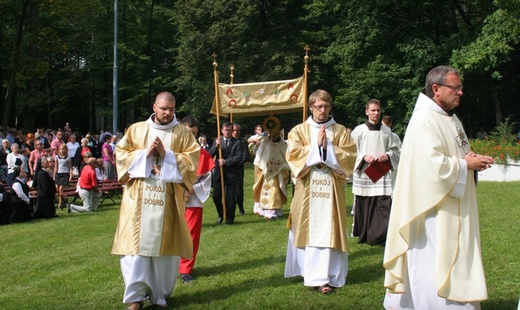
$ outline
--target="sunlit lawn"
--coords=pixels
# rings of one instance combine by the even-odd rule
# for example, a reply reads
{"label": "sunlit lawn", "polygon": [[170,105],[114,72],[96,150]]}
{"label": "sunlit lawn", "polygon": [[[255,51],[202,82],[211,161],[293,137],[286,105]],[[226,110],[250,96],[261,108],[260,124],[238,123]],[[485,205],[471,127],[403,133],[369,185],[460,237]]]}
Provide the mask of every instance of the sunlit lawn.
{"label": "sunlit lawn", "polygon": [[[357,244],[356,238],[350,238],[349,273],[346,286],[327,296],[320,295],[303,286],[301,278],[283,278],[287,239],[286,218],[290,205],[284,206],[285,218],[280,220],[266,220],[252,214],[252,165],[248,163],[246,173],[246,216],[237,216],[234,226],[215,223],[217,216],[211,199],[206,203],[200,252],[194,272],[196,281],[186,285],[179,281],[173,295],[168,301],[171,309],[381,309],[384,292],[382,260],[384,248]],[[105,205],[97,212],[90,214],[69,214],[59,210],[59,218],[48,220],[36,220],[30,223],[0,226],[1,244],[0,309],[126,309],[121,302],[124,287],[117,257],[111,256],[110,251],[118,215],[118,205]],[[478,186],[482,248],[490,300],[482,303],[482,309],[516,309],[520,291],[519,235],[520,231],[519,219],[520,183],[495,183],[481,182]],[[346,187],[349,212],[352,202],[351,188]]]}

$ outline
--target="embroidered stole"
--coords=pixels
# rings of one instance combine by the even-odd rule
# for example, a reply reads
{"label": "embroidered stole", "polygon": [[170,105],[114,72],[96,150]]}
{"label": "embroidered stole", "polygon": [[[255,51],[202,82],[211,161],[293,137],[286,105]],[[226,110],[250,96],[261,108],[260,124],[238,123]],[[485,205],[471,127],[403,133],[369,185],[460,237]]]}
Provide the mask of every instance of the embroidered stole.
{"label": "embroidered stole", "polygon": [[[313,165],[310,175],[309,217],[309,246],[318,247],[331,247],[332,223],[334,195],[333,186],[334,182],[331,169],[328,167],[321,169]],[[319,128],[310,127],[311,135],[311,145],[317,146],[317,139]],[[328,141],[332,141],[332,128],[330,126],[326,128],[326,133]]]}
{"label": "embroidered stole", "polygon": [[[167,203],[174,203],[166,201],[167,183],[159,180],[152,174],[150,178],[145,178],[143,182],[141,208],[141,221],[139,254],[146,256],[159,256],[161,248],[161,239],[163,230],[165,209]],[[160,138],[166,150],[171,149],[172,133],[171,129],[165,130],[161,130],[150,127],[149,129],[147,147],[151,144],[156,137]],[[154,161],[153,166],[158,164]]]}

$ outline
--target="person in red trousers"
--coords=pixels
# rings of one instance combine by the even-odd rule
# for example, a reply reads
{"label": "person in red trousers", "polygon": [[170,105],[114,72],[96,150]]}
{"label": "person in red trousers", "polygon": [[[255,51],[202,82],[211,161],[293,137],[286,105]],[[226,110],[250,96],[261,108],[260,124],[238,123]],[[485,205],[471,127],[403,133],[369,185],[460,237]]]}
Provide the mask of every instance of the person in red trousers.
{"label": "person in red trousers", "polygon": [[[181,258],[179,272],[181,279],[184,283],[189,283],[195,279],[191,274],[194,266],[200,242],[203,212],[203,205],[210,195],[211,187],[211,170],[215,167],[215,163],[212,157],[205,149],[201,147],[200,159],[197,172],[197,178],[191,190],[185,192],[186,200],[185,218],[193,241],[193,255],[192,259]],[[181,119],[181,124],[187,128],[196,136],[198,132],[198,121],[193,117],[189,116]]]}

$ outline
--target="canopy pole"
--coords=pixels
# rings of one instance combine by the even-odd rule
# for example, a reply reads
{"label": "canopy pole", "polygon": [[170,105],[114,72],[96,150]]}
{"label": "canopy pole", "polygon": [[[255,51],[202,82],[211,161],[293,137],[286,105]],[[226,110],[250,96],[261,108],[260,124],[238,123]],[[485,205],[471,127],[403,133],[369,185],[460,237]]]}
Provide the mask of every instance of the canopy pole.
{"label": "canopy pole", "polygon": [[[235,69],[233,65],[231,65],[230,68],[231,73],[230,74],[230,84],[233,84],[234,82],[234,69]],[[233,123],[233,114],[231,113],[229,114],[230,122]]]}
{"label": "canopy pole", "polygon": [[[218,65],[216,61],[217,55],[214,51],[212,55],[213,59],[214,76],[215,98],[217,118],[217,139],[221,139],[220,122],[220,99],[218,85],[218,76],[217,67]],[[226,212],[226,207],[224,181],[224,177],[223,168],[219,163],[220,173],[220,178],[222,198],[223,211],[223,215],[224,219],[227,219]],[[223,159],[221,144],[220,144],[218,149],[219,153],[219,159]]]}
{"label": "canopy pole", "polygon": [[308,53],[310,49],[308,45],[305,45],[304,50],[305,50],[304,63],[305,63],[304,70],[304,92],[303,97],[304,95],[303,102],[303,122],[305,122],[307,118],[307,114],[308,96],[308,87],[307,89],[308,81],[308,64],[309,58]]}

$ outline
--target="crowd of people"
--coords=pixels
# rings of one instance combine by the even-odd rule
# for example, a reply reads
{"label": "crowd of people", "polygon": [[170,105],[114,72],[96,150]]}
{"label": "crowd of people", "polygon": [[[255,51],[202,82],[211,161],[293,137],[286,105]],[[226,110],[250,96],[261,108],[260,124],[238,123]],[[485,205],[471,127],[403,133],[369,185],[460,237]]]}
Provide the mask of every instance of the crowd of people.
{"label": "crowd of people", "polygon": [[[63,128],[51,129],[40,128],[32,132],[26,132],[12,128],[0,128],[0,139],[2,143],[0,150],[0,180],[2,187],[0,212],[1,224],[7,224],[13,222],[23,222],[38,218],[51,218],[57,216],[56,209],[65,210],[72,212],[83,210],[94,211],[100,201],[94,202],[94,207],[90,206],[86,195],[82,194],[81,183],[81,173],[86,164],[85,158],[94,158],[91,165],[96,177],[96,182],[105,180],[116,179],[115,160],[115,145],[118,140],[118,135],[113,135],[107,130],[95,135],[88,133],[83,138],[80,132],[71,132],[68,122]],[[74,183],[78,184],[77,192],[83,203],[83,207],[71,205],[63,191]],[[35,197],[31,197],[30,191],[36,191]],[[77,137],[81,137],[81,144],[77,142]],[[96,195],[101,196],[99,190]]]}
{"label": "crowd of people", "polygon": [[[204,202],[211,196],[216,207],[218,224],[234,225],[237,215],[244,215],[244,163],[250,158],[254,164],[253,213],[268,219],[279,219],[288,200],[288,186],[294,186],[289,215],[285,277],[302,277],[304,286],[311,287],[321,294],[328,294],[345,285],[348,273],[348,249],[346,183],[352,182],[354,220],[352,234],[361,243],[385,247],[384,261],[386,294],[383,302],[386,309],[479,309],[479,302],[488,298],[480,251],[475,172],[490,168],[493,158],[473,153],[462,125],[453,111],[459,104],[463,94],[460,74],[452,67],[440,66],[431,70],[426,78],[424,93],[420,93],[403,141],[393,132],[391,116],[382,117],[382,102],[374,98],[365,103],[366,121],[351,130],[336,122],[332,114],[333,98],[326,90],[317,89],[308,99],[309,119],[291,129],[286,140],[279,119],[270,115],[247,140],[240,138],[241,124],[228,122],[222,124],[218,137],[211,144],[205,134],[197,138],[200,123],[190,116],[178,121],[175,114],[175,97],[169,92],[159,92],[153,104],[153,113],[147,120],[131,125],[119,141],[106,130],[99,137],[86,135],[78,145],[74,136],[60,130],[33,137],[27,135],[22,148],[7,138],[2,142],[2,150],[8,150],[5,162],[5,179],[13,190],[12,204],[17,207],[17,217],[30,216],[31,204],[28,194],[27,175],[38,185],[38,214],[52,215],[56,191],[60,207],[66,199],[59,193],[76,174],[80,174],[79,188],[85,206],[72,206],[73,212],[94,211],[98,197],[97,179],[117,177],[124,187],[119,218],[111,253],[119,256],[125,286],[123,300],[130,310],[141,310],[146,300],[159,308],[168,308],[166,299],[172,294],[178,275],[185,284],[194,280],[193,271],[200,243]],[[24,151],[30,143],[34,144],[33,152]]]}

